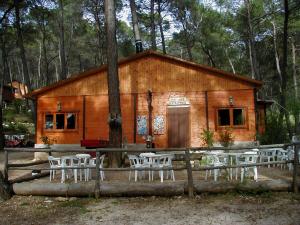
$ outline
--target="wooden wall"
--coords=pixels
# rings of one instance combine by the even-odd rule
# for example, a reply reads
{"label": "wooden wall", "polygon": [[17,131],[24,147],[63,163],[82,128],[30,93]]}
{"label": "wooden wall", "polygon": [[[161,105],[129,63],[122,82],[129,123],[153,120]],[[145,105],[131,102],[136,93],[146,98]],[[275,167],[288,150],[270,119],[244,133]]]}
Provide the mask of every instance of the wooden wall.
{"label": "wooden wall", "polygon": [[[120,88],[120,94],[142,93],[146,93],[149,88],[154,92],[199,92],[206,91],[248,89],[253,87],[248,83],[237,79],[235,80],[226,78],[223,76],[215,74],[206,70],[200,70],[188,65],[175,63],[167,59],[163,59],[152,57],[146,57],[124,64],[119,67]],[[106,72],[102,72],[83,78],[48,91],[40,95],[45,97],[66,96],[96,95],[107,94],[107,87]]]}
{"label": "wooden wall", "polygon": [[[134,117],[134,103],[133,93],[137,93],[137,115],[148,115],[146,95],[147,91],[151,89],[153,93],[153,118],[157,115],[163,115],[166,123],[164,134],[155,136],[155,142],[157,147],[167,147],[168,140],[167,129],[167,103],[171,95],[186,97],[190,103],[190,146],[201,146],[201,135],[202,129],[206,128],[205,90],[207,91],[208,103],[208,108],[209,128],[217,132],[215,125],[216,107],[224,107],[229,106],[228,97],[233,96],[235,106],[240,106],[247,107],[248,113],[248,124],[247,128],[239,129],[234,129],[234,136],[236,141],[250,141],[254,140],[255,132],[255,112],[253,89],[254,87],[244,81],[229,79],[219,75],[203,70],[196,69],[191,66],[175,63],[169,59],[164,59],[153,57],[145,57],[120,66],[119,70],[122,114],[123,128],[123,137],[126,137],[129,143],[133,143]],[[100,72],[46,92],[38,96],[38,108],[37,141],[39,143],[39,137],[45,134],[42,127],[43,121],[43,113],[48,110],[55,111],[57,106],[57,101],[61,101],[63,110],[79,110],[79,128],[77,132],[65,133],[47,133],[49,136],[54,137],[62,144],[73,143],[79,143],[83,136],[83,119],[82,115],[84,101],[86,106],[85,139],[108,139],[108,128],[107,124],[108,108],[107,86],[106,73]],[[136,136],[138,143],[144,143],[143,137]]]}

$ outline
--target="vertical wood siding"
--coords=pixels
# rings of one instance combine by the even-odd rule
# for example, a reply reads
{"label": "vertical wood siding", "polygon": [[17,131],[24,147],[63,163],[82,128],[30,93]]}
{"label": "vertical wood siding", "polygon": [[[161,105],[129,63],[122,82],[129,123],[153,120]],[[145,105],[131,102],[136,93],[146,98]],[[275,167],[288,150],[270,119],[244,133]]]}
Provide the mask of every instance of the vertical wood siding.
{"label": "vertical wood siding", "polygon": [[[171,95],[182,96],[186,97],[190,103],[190,142],[191,146],[197,146],[201,145],[201,131],[206,128],[205,97],[205,91],[208,91],[208,108],[209,128],[217,132],[215,125],[215,117],[216,107],[225,107],[229,106],[228,97],[233,96],[235,106],[247,107],[248,111],[248,127],[243,129],[234,129],[235,140],[240,141],[253,141],[256,132],[255,127],[255,120],[253,90],[253,86],[245,81],[231,79],[225,77],[205,70],[197,69],[192,66],[166,59],[150,56],[132,61],[119,67],[121,102],[123,125],[123,135],[129,143],[133,143],[134,117],[133,93],[138,93],[137,115],[148,115],[148,110],[146,96],[147,91],[151,89],[153,93],[153,118],[157,115],[163,115],[165,122],[165,130],[164,134],[155,136],[155,142],[157,147],[166,147],[168,142],[167,127],[167,103]],[[108,139],[108,127],[107,123],[108,109],[107,83],[106,72],[100,72],[93,75],[83,78],[48,91],[38,96],[37,142],[40,143],[39,136],[44,135],[43,128],[43,113],[46,111],[55,111],[57,106],[57,101],[61,101],[64,109],[79,111],[79,128],[77,132],[71,133],[46,133],[51,137],[55,137],[59,143],[80,143],[82,136],[82,101],[82,96],[86,96],[86,110],[85,131],[86,139]],[[138,143],[144,143],[144,139],[138,135],[136,137]]]}

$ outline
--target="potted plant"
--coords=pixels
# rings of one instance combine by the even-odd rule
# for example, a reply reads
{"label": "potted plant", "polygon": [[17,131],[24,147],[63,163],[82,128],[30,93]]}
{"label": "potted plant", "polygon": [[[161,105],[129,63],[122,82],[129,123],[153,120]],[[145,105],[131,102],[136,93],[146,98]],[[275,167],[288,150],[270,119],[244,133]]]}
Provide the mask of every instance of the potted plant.
{"label": "potted plant", "polygon": [[41,136],[40,139],[43,143],[45,147],[46,148],[50,148],[52,144],[53,145],[55,142],[56,144],[56,139],[52,138],[52,139],[47,136]]}
{"label": "potted plant", "polygon": [[201,134],[201,139],[204,145],[206,145],[208,147],[213,147],[214,139],[214,132],[209,130],[203,129],[202,133]]}
{"label": "potted plant", "polygon": [[226,128],[224,129],[220,131],[219,130],[219,134],[220,140],[219,138],[220,144],[224,147],[228,147],[232,145],[234,141],[234,136],[232,135],[232,131],[228,128]]}

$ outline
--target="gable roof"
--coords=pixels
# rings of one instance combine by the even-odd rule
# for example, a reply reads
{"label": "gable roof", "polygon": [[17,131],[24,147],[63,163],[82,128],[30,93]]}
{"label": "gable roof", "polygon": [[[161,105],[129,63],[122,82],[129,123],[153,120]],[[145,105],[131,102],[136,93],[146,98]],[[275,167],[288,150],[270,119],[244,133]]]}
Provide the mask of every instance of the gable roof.
{"label": "gable roof", "polygon": [[[158,52],[151,50],[145,51],[126,58],[119,60],[118,65],[119,66],[144,57],[153,56],[158,58],[167,59],[176,63],[180,63],[185,65],[194,67],[196,69],[206,70],[207,71],[212,72],[217,75],[222,76],[229,79],[239,80],[247,83],[253,86],[258,87],[262,86],[263,82],[243,76],[235,74],[218,69],[188,61],[183,59],[168,55],[162,54]],[[103,71],[107,70],[107,64],[97,68],[91,69],[81,73],[73,75],[67,79],[59,81],[53,84],[35,90],[27,94],[25,97],[32,98],[38,95],[72,82],[92,75]]]}

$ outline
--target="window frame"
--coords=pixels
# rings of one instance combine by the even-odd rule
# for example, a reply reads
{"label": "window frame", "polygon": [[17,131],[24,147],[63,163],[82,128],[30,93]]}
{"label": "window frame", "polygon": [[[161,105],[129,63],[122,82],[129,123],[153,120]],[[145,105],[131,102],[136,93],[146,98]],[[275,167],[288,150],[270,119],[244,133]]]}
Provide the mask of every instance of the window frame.
{"label": "window frame", "polygon": [[[77,111],[64,111],[62,112],[44,112],[43,115],[43,131],[46,132],[77,132],[79,128],[79,117],[78,119],[79,112]],[[75,129],[67,129],[67,115],[70,114],[70,113],[75,115]],[[64,114],[64,129],[57,129],[56,126],[56,115],[58,114]],[[53,115],[53,128],[51,129],[46,129],[46,115],[50,115],[48,114]]]}
{"label": "window frame", "polygon": [[[215,112],[215,126],[216,130],[221,129],[227,128],[238,129],[248,129],[248,107],[240,106],[236,106],[232,107],[228,106],[223,106],[225,107],[216,107]],[[219,125],[219,110],[225,110],[223,109],[229,110],[230,124],[230,125],[223,126]],[[234,109],[242,109],[242,111],[244,119],[244,124],[242,125],[234,125],[234,119],[233,121],[234,112],[233,114]]]}

